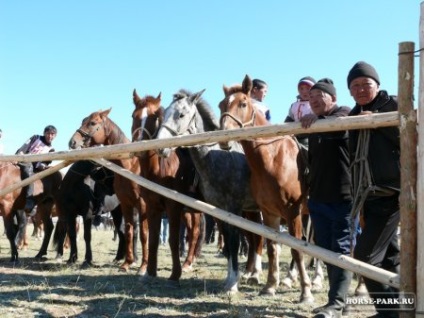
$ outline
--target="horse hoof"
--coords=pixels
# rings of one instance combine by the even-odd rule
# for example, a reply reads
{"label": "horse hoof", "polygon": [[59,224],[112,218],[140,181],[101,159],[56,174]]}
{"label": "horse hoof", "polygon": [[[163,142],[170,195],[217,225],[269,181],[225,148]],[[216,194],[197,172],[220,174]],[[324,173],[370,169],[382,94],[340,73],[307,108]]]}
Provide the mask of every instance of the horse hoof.
{"label": "horse hoof", "polygon": [[314,282],[312,284],[312,290],[315,291],[320,291],[323,287],[322,283]]}
{"label": "horse hoof", "polygon": [[293,284],[293,281],[289,278],[287,277],[283,279],[282,284],[285,287],[289,289],[291,289]]}
{"label": "horse hoof", "polygon": [[367,286],[362,285],[358,286],[355,290],[355,296],[361,297],[366,296],[368,295],[368,291],[367,291],[366,287]]}
{"label": "horse hoof", "polygon": [[260,281],[259,277],[255,276],[252,276],[247,279],[247,284],[250,285],[255,286],[260,285]]}
{"label": "horse hoof", "polygon": [[138,269],[136,274],[139,276],[143,276],[146,275],[147,272],[146,269],[140,268]]}
{"label": "horse hoof", "polygon": [[311,295],[307,296],[302,296],[300,299],[299,303],[302,304],[313,304],[314,302],[314,297]]}
{"label": "horse hoof", "polygon": [[264,296],[275,296],[276,290],[273,288],[265,288],[260,291],[259,295]]}
{"label": "horse hoof", "polygon": [[192,265],[183,265],[182,270],[182,272],[187,273],[193,271],[193,269]]}

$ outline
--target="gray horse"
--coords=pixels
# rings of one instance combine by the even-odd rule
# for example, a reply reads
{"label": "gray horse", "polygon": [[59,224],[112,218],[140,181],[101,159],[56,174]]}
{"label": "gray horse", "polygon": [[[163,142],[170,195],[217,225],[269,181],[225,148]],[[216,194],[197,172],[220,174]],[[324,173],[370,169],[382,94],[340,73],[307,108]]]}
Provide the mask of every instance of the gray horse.
{"label": "gray horse", "polygon": [[[200,189],[206,201],[211,204],[240,216],[243,211],[259,211],[250,192],[250,171],[241,147],[236,142],[230,152],[221,150],[218,144],[210,145],[202,145],[189,147],[189,151],[200,178]],[[165,111],[164,120],[158,133],[158,139],[182,135],[199,133],[207,131],[219,130],[219,125],[209,106],[201,97],[203,91],[193,94],[181,89],[174,97],[170,105]],[[238,253],[240,233],[236,227],[223,222],[222,226],[224,241],[224,254],[228,261],[228,272],[224,287],[225,291],[235,294],[238,290],[239,271],[238,264]],[[260,258],[256,263],[255,276],[262,271]],[[158,150],[162,156],[166,156],[171,152],[171,148]]]}

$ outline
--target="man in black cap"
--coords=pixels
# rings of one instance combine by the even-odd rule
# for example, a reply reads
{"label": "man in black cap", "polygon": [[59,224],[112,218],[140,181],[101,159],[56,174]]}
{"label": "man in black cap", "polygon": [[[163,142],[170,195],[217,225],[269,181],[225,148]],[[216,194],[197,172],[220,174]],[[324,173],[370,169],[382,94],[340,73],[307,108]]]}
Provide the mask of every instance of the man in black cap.
{"label": "man in black cap", "polygon": [[[332,132],[315,133],[309,134],[309,147],[308,154],[310,169],[310,185],[308,205],[314,231],[316,245],[340,254],[349,255],[351,251],[351,237],[350,233],[351,219],[350,215],[352,203],[351,180],[347,130]],[[347,116],[351,108],[337,105],[336,90],[331,79],[325,78],[318,81],[310,90],[310,103],[313,113],[302,117],[300,121],[304,128],[310,127],[316,120]],[[328,301],[326,305],[314,309],[315,318],[322,318],[341,317],[345,304],[345,298],[348,292],[352,276],[351,272],[330,264],[326,264],[329,282]]]}
{"label": "man in black cap", "polygon": [[[350,139],[351,159],[353,164],[354,206],[353,212],[358,213],[362,210],[365,225],[356,245],[354,255],[357,259],[392,272],[399,273],[400,260],[398,238],[398,228],[400,217],[399,197],[400,189],[400,148],[399,129],[395,127],[385,127],[350,131]],[[380,80],[375,68],[366,62],[360,61],[353,66],[348,75],[347,82],[350,93],[356,104],[349,115],[352,116],[394,111],[398,111],[398,104],[395,98],[380,88]],[[379,299],[379,304],[374,304],[377,311],[376,317],[399,317],[395,305],[384,305],[385,300],[391,301],[394,297],[398,297],[398,290],[368,278],[363,278],[370,296]],[[368,165],[370,176],[362,173]],[[362,207],[355,203],[360,202],[362,198],[366,200]]]}

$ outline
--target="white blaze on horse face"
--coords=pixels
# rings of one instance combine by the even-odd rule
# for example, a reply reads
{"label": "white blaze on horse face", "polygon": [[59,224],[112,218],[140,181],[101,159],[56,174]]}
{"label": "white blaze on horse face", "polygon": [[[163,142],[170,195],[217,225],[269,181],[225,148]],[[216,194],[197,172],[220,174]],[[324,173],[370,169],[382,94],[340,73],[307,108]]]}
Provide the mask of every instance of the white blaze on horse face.
{"label": "white blaze on horse face", "polygon": [[142,111],[141,116],[140,120],[141,119],[141,130],[142,132],[145,126],[148,115],[147,108],[143,108]]}
{"label": "white blaze on horse face", "polygon": [[230,107],[233,102],[234,102],[235,98],[234,94],[230,95],[230,96],[228,100],[228,109]]}

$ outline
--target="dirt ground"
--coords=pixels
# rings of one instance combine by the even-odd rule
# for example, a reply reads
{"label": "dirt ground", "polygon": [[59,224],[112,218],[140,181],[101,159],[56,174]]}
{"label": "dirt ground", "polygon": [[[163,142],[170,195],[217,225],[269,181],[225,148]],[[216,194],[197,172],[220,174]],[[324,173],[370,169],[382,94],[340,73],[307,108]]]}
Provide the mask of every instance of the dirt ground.
{"label": "dirt ground", "polygon": [[[32,226],[29,227],[29,246],[20,252],[20,262],[16,264],[9,262],[10,256],[9,244],[3,230],[3,220],[0,220],[0,317],[192,317],[311,317],[313,308],[322,305],[326,302],[327,284],[321,291],[314,291],[315,303],[310,305],[304,305],[297,303],[300,295],[298,285],[291,289],[280,287],[274,297],[258,296],[262,286],[249,286],[244,281],[240,283],[240,292],[236,295],[228,295],[221,290],[227,271],[226,259],[217,253],[217,248],[215,244],[204,245],[201,256],[194,265],[193,270],[183,274],[178,287],[169,284],[167,279],[171,271],[170,249],[165,245],[160,246],[158,277],[146,279],[137,275],[137,262],[128,273],[118,271],[119,264],[112,263],[118,243],[112,240],[113,234],[111,230],[92,229],[95,267],[81,268],[85,250],[83,238],[78,239],[79,259],[77,264],[70,266],[65,263],[58,263],[55,259],[55,252],[50,248],[47,259],[41,263],[33,260],[42,242],[32,237]],[[280,260],[281,276],[283,278],[289,262],[289,249],[283,246]],[[362,306],[356,309],[349,317],[366,317],[375,313],[371,308]],[[267,273],[267,256],[263,260],[263,268],[262,285]],[[352,295],[357,282],[353,280],[351,288]],[[245,258],[240,258],[242,269],[245,264]],[[65,252],[65,262],[69,256],[69,252]]]}

